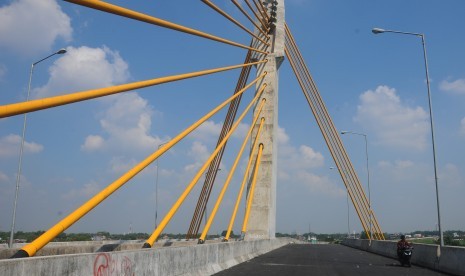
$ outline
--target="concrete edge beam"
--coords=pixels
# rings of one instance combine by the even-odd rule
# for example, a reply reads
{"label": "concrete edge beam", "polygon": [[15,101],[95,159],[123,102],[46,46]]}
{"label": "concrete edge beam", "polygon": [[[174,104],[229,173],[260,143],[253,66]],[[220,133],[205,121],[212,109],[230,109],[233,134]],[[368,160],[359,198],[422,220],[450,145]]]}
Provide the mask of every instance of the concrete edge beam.
{"label": "concrete edge beam", "polygon": [[108,275],[163,275],[209,275],[223,270],[290,243],[293,239],[279,238],[274,239],[232,242],[227,242],[170,248],[155,248],[113,252],[107,252],[76,254],[53,256],[33,257],[29,258],[0,260],[0,275]]}

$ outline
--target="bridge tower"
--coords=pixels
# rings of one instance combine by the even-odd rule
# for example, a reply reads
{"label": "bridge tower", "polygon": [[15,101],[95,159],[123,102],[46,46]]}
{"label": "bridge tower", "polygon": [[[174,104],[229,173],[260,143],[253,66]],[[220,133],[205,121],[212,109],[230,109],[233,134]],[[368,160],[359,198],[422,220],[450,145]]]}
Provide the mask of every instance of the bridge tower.
{"label": "bridge tower", "polygon": [[[277,174],[277,147],[278,143],[277,139],[278,123],[278,70],[284,59],[285,25],[285,13],[284,0],[265,0],[264,3],[270,14],[273,13],[272,17],[276,17],[276,21],[273,28],[269,31],[270,41],[269,53],[267,57],[268,62],[257,67],[257,76],[266,71],[268,73],[263,80],[257,84],[257,90],[265,83],[267,84],[266,88],[261,97],[267,100],[262,112],[262,117],[265,118],[265,123],[260,136],[257,141],[259,144],[263,144],[263,150],[251,207],[250,215],[246,233],[245,240],[274,238],[276,230],[276,196]],[[254,141],[259,125],[259,119],[253,132],[252,142]]]}

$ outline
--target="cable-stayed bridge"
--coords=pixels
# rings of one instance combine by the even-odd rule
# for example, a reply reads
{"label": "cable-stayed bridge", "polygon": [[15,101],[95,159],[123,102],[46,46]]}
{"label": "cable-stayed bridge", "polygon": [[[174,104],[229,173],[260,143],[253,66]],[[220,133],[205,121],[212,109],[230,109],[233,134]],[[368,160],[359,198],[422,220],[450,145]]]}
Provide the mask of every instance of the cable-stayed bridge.
{"label": "cable-stayed bridge", "polygon": [[[241,20],[235,18],[209,0],[202,0],[205,7],[222,16],[229,22],[250,35],[250,42],[236,42],[219,35],[209,33],[155,17],[141,11],[137,11],[104,1],[92,0],[65,0],[71,4],[82,6],[119,17],[123,20],[134,20],[159,28],[164,28],[183,35],[188,35],[244,49],[244,59],[242,63],[225,65],[221,67],[160,77],[107,87],[101,87],[52,97],[37,99],[0,106],[0,118],[6,118],[131,91],[192,78],[199,78],[232,70],[240,70],[236,86],[231,88],[233,94],[224,97],[224,101],[211,110],[205,110],[203,116],[193,120],[189,127],[179,130],[179,134],[150,153],[142,160],[51,227],[36,239],[12,253],[12,259],[33,257],[46,248],[59,235],[73,225],[125,185],[130,185],[133,178],[168,152],[195,130],[222,109],[228,109],[216,147],[191,180],[185,186],[145,242],[126,245],[120,244],[112,248],[133,250],[130,256],[99,254],[92,257],[86,256],[84,262],[93,262],[93,273],[99,275],[109,272],[111,263],[117,263],[115,275],[134,272],[155,274],[166,272],[166,268],[160,269],[158,264],[151,268],[152,262],[145,259],[162,260],[176,266],[182,259],[183,250],[187,250],[196,261],[212,254],[217,257],[205,262],[206,267],[212,263],[228,263],[228,258],[244,260],[281,246],[291,241],[275,239],[276,227],[276,201],[277,180],[278,76],[280,65],[284,62],[289,62],[302,91],[303,97],[307,102],[340,175],[370,245],[372,241],[378,248],[385,237],[380,224],[341,140],[340,136],[300,51],[297,42],[285,20],[284,0],[245,0],[243,5],[235,0],[231,1],[244,16]],[[164,230],[183,205],[195,187],[201,185],[201,191],[187,229],[186,240],[196,240],[185,244],[190,249],[176,249],[172,253],[163,251],[165,255],[174,254],[179,256],[160,257],[156,244]],[[207,236],[230,185],[233,176],[239,173],[238,166],[242,157],[248,155],[246,170],[241,176],[240,188],[230,212],[229,224],[225,226],[226,234],[219,246],[207,241]],[[252,114],[252,120],[224,183],[216,181],[221,161],[229,140],[248,114]],[[230,237],[234,225],[240,225],[241,233],[240,241],[232,243]],[[209,202],[214,205],[204,226],[202,222]],[[239,251],[220,261],[217,256],[226,252]],[[211,198],[213,186],[221,188],[217,198]],[[68,266],[65,271],[71,274],[86,271],[72,268]],[[242,199],[245,203],[242,217],[237,217]],[[243,103],[243,94],[252,94],[250,101]],[[186,267],[183,273],[188,273],[190,267]],[[140,254],[150,255],[141,258]],[[205,175],[203,183],[199,180]],[[140,253],[133,251],[140,248]]]}

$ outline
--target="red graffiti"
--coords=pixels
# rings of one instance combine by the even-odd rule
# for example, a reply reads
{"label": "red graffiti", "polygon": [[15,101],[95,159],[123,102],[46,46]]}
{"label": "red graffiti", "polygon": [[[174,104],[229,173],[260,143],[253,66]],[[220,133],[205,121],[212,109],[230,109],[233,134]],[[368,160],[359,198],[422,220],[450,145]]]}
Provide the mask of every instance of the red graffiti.
{"label": "red graffiti", "polygon": [[123,257],[123,261],[122,259],[120,266],[121,266],[121,275],[126,275],[130,276],[134,275],[133,269],[133,265],[131,260],[127,257]]}
{"label": "red graffiti", "polygon": [[136,274],[133,271],[133,263],[128,257],[124,256],[120,259],[117,254],[112,258],[111,254],[105,253],[100,253],[95,257],[93,268],[93,272],[94,276],[132,276]]}

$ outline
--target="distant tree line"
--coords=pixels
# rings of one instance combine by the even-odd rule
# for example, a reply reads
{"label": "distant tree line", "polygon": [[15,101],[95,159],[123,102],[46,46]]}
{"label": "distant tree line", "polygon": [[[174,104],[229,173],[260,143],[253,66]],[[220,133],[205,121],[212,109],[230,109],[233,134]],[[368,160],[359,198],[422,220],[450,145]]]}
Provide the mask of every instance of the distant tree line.
{"label": "distant tree line", "polygon": [[[138,233],[112,234],[108,232],[104,231],[93,233],[66,233],[64,232],[58,235],[53,241],[54,242],[84,241],[91,241],[97,238],[99,240],[105,239],[108,240],[145,240],[149,238],[151,234],[145,233]],[[19,231],[15,232],[14,236],[15,240],[23,240],[26,242],[31,242],[46,231],[39,231],[27,232]],[[181,240],[186,238],[186,234],[178,233],[179,234],[166,233],[162,233],[159,237],[159,239],[164,238],[172,239]],[[0,243],[8,243],[10,235],[10,232],[0,232]],[[206,236],[209,239],[224,237],[226,234],[226,230],[222,232],[221,236],[216,234]],[[229,238],[237,238],[240,236],[234,235],[233,230]]]}
{"label": "distant tree line", "polygon": [[[443,232],[444,244],[444,245],[455,246],[463,246],[463,242],[460,241],[460,239],[464,240],[465,236],[465,231],[457,230],[449,230]],[[384,233],[384,235],[386,239],[400,239],[401,234],[414,236],[415,234],[419,234],[423,237],[439,237],[439,233],[438,231],[413,231],[415,232],[407,233],[400,233],[392,234]],[[367,235],[365,231],[362,231],[360,237],[362,239],[367,239]],[[439,238],[435,241],[436,245],[440,243]],[[455,234],[460,238],[455,238],[454,235]]]}
{"label": "distant tree line", "polygon": [[307,233],[300,234],[294,233],[289,234],[287,233],[278,233],[280,232],[276,233],[276,237],[288,237],[297,239],[301,239],[307,240],[309,236],[309,238],[314,237],[319,241],[323,241],[333,243],[337,243],[347,237],[347,233],[326,234],[322,233],[319,234],[311,232]]}
{"label": "distant tree line", "polygon": [[[96,237],[112,240],[147,240],[151,234],[145,233],[112,234],[105,231],[101,231],[96,233],[61,233],[52,241],[57,242],[80,241],[91,241]],[[347,233],[325,234],[319,234],[311,232],[302,234],[290,233],[276,233],[276,237],[288,237],[297,239],[306,240],[310,237],[314,237],[318,240],[333,243],[337,243],[347,237]],[[457,234],[461,239],[465,239],[465,231],[457,230],[449,230],[444,232],[444,245],[459,246],[463,244],[453,234]],[[16,240],[24,240],[27,242],[31,242],[45,232],[41,230],[29,232],[17,231],[14,236]],[[176,234],[168,233],[162,233],[159,238],[164,238],[180,240],[185,239],[186,234],[180,233]],[[415,231],[410,233],[402,233],[411,235],[420,234],[426,237],[439,235],[437,231]],[[9,240],[10,232],[0,232],[0,243],[7,243]],[[206,236],[209,239],[222,238],[227,234],[225,229],[220,235],[216,234]],[[366,232],[362,231],[359,236],[362,240],[367,238]],[[240,235],[236,235],[231,231],[230,239],[240,238]],[[384,233],[385,238],[393,236],[392,234]],[[397,233],[396,237],[400,235]]]}

